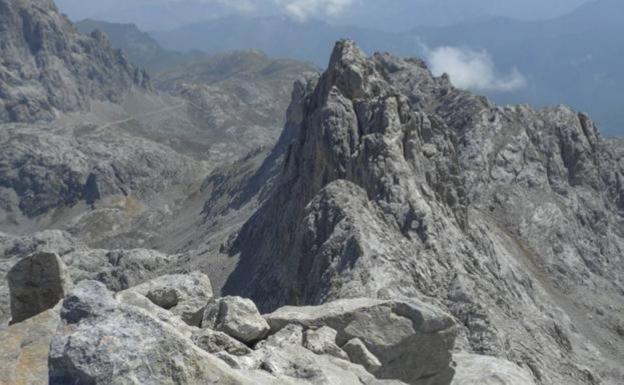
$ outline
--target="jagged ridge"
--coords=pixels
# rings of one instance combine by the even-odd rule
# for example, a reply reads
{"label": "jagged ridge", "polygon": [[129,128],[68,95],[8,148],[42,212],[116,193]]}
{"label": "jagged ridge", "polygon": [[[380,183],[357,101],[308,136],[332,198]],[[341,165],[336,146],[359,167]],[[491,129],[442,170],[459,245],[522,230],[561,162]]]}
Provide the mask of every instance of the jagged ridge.
{"label": "jagged ridge", "polygon": [[[251,297],[266,311],[287,304],[315,304],[338,298],[361,296],[386,298],[423,297],[450,310],[464,326],[463,349],[507,357],[530,368],[542,384],[595,384],[602,378],[622,378],[613,365],[624,357],[618,319],[622,319],[622,255],[624,236],[621,231],[624,170],[589,118],[564,107],[536,111],[526,106],[497,107],[487,100],[453,88],[447,77],[434,78],[422,62],[395,58],[383,53],[367,59],[353,42],[343,40],[336,45],[328,69],[294,110],[304,111],[297,139],[291,144],[276,192],[242,229],[230,253],[240,255],[239,265],[229,279],[224,291]],[[587,311],[604,315],[591,323],[585,319]]]}

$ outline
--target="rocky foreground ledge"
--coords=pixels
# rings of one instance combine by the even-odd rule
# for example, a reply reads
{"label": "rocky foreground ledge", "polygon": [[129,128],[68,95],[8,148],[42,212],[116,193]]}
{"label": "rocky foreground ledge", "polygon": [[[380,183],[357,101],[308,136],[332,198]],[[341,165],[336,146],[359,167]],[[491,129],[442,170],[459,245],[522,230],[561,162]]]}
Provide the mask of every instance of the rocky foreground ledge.
{"label": "rocky foreground ledge", "polygon": [[214,298],[209,278],[201,273],[164,275],[118,292],[110,291],[103,283],[94,280],[70,281],[62,260],[52,253],[36,253],[22,260],[8,274],[14,323],[0,332],[0,384],[224,384],[342,384],[485,385],[489,384],[530,385],[534,383],[528,373],[514,364],[497,358],[452,352],[457,330],[453,319],[441,310],[418,301],[387,301],[368,299],[346,299],[314,307],[284,307],[270,314],[261,315],[252,301],[238,297]]}

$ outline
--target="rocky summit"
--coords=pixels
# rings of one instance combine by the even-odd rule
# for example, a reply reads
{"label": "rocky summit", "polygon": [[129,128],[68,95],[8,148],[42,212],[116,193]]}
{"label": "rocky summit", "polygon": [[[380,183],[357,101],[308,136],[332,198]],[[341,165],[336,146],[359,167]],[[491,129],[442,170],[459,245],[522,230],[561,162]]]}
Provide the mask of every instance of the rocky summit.
{"label": "rocky summit", "polygon": [[[589,116],[563,106],[538,110],[524,105],[499,107],[485,98],[454,88],[448,76],[434,77],[423,61],[378,53],[369,58],[351,40],[338,41],[324,73],[309,73],[310,66],[253,52],[194,58],[156,74],[155,86],[98,32],[81,35],[49,0],[0,0],[0,123],[0,168],[0,385],[261,384],[326,385],[622,385],[624,373],[624,141],[603,138]],[[285,89],[294,82],[288,107]]]}
{"label": "rocky summit", "polygon": [[523,364],[541,384],[593,384],[614,375],[621,380],[623,303],[622,276],[624,171],[619,154],[600,135],[590,119],[565,107],[536,111],[527,106],[498,107],[483,98],[453,88],[447,77],[434,78],[422,62],[379,53],[368,59],[351,40],[337,43],[327,71],[309,85],[309,93],[297,101],[297,138],[289,145],[282,173],[271,196],[240,230],[229,251],[241,259],[224,287],[225,292],[252,297],[265,312],[287,304],[319,304],[342,298],[420,298],[450,312],[459,323],[458,349],[504,357]]}

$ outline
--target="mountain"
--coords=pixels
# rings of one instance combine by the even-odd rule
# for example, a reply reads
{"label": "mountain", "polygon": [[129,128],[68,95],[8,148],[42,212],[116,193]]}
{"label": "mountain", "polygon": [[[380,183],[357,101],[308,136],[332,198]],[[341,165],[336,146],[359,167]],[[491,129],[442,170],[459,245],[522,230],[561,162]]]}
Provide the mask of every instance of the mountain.
{"label": "mountain", "polygon": [[[503,2],[494,0],[393,0],[391,8],[376,0],[361,0],[356,3],[342,2],[347,5],[346,11],[336,14],[328,11],[323,18],[332,24],[353,26],[398,32],[422,25],[432,26],[449,25],[492,17],[506,17],[525,20],[547,19],[560,16],[591,0],[550,0],[546,2],[537,0],[508,0]],[[135,23],[143,30],[167,30],[202,21],[238,15],[245,15],[251,17],[268,17],[286,15],[294,12],[287,7],[288,3],[271,0],[259,0],[249,1],[243,0],[221,1],[187,0],[173,2],[168,0],[108,0],[95,3],[78,0],[58,0],[58,6],[74,20],[89,18],[112,22]],[[316,12],[315,17],[323,16]]]}
{"label": "mountain", "polygon": [[[310,65],[249,50],[200,58],[160,71],[148,85],[144,77],[125,82],[135,70],[101,33],[82,35],[47,0],[0,2],[6,20],[0,45],[24,56],[1,56],[13,64],[15,82],[3,85],[9,94],[22,91],[22,104],[33,105],[47,93],[23,94],[23,84],[44,84],[69,62],[64,84],[91,84],[76,91],[89,103],[41,117],[24,111],[21,122],[0,123],[0,383],[123,385],[129,382],[188,385],[208,383],[240,384],[443,385],[618,385],[623,383],[624,339],[624,141],[604,138],[590,117],[563,105],[538,110],[526,105],[498,106],[486,98],[454,87],[448,75],[434,76],[425,61],[382,53],[367,56],[352,40],[338,40],[323,73],[309,72]],[[20,73],[19,68],[40,70],[34,79]],[[101,71],[115,71],[100,80]]]}
{"label": "mountain", "polygon": [[145,68],[151,72],[155,72],[184,62],[190,60],[199,54],[191,54],[185,55],[178,52],[170,51],[164,49],[148,34],[140,30],[133,24],[110,23],[91,19],[87,19],[78,22],[75,24],[79,31],[85,34],[90,34],[98,30],[104,33],[108,38],[114,47],[123,51],[130,62],[143,68]]}
{"label": "mountain", "polygon": [[[350,37],[362,42],[366,49],[372,52],[376,50],[390,50],[403,53],[406,47],[404,39],[394,33],[387,33],[365,28],[336,26],[319,20],[297,21],[285,16],[259,17],[250,17],[243,15],[234,15],[228,17],[194,23],[167,31],[154,31],[150,33],[163,47],[183,51],[198,50],[210,53],[217,53],[225,51],[255,49],[262,51],[273,57],[286,57],[313,62],[320,67],[325,67],[327,52],[331,51],[334,42],[341,38]],[[202,36],[202,39],[192,39],[191,36]],[[412,42],[408,47],[413,48],[416,44]]]}
{"label": "mountain", "polygon": [[62,112],[87,110],[91,99],[118,101],[124,93],[133,88],[149,89],[149,80],[145,73],[130,64],[120,52],[113,49],[102,34],[87,36],[80,34],[68,20],[60,14],[51,0],[1,0],[0,5],[0,30],[2,42],[0,49],[0,122],[31,121],[53,118]]}
{"label": "mountain", "polygon": [[486,99],[451,87],[448,77],[433,77],[423,62],[378,54],[368,59],[351,41],[338,42],[326,72],[310,83],[292,103],[289,129],[298,132],[287,149],[282,170],[272,193],[229,243],[229,255],[239,260],[224,287],[224,293],[252,298],[264,312],[286,305],[316,305],[342,298],[419,298],[433,303],[457,317],[461,330],[457,348],[507,358],[529,368],[540,383],[559,384],[616,383],[623,378],[617,368],[623,357],[621,328],[623,295],[621,260],[624,238],[621,229],[624,199],[621,151],[613,151],[611,142],[602,138],[589,117],[562,106],[538,111],[526,106],[497,107]]}
{"label": "mountain", "polygon": [[[619,107],[619,86],[623,80],[618,69],[623,66],[622,42],[620,36],[624,36],[619,18],[624,12],[622,2],[611,0],[599,0],[584,4],[573,12],[550,19],[537,21],[521,21],[500,17],[484,17],[443,27],[417,27],[408,31],[386,32],[370,28],[352,27],[310,19],[304,22],[297,22],[285,17],[267,17],[231,16],[226,18],[204,21],[167,31],[155,31],[150,34],[166,48],[186,51],[194,49],[212,53],[240,49],[259,49],[274,57],[288,57],[312,62],[321,68],[326,65],[326,54],[337,39],[348,37],[359,42],[363,50],[369,54],[376,52],[391,52],[398,55],[423,57],[430,63],[436,49],[448,46],[461,53],[468,51],[471,55],[446,58],[444,69],[451,73],[451,77],[470,74],[482,68],[484,54],[492,59],[492,77],[515,71],[522,77],[521,87],[498,89],[475,89],[501,104],[516,103],[529,103],[537,107],[563,103],[591,114],[602,131],[609,135],[620,135],[624,129],[624,118]],[[377,7],[388,8],[387,12],[406,9],[402,14],[409,18],[415,11],[408,7],[417,7],[410,2],[397,2],[396,6],[388,7],[381,3]],[[384,13],[380,10],[374,14],[378,21]],[[480,78],[489,74],[477,73],[475,77]],[[476,55],[479,67],[474,69]],[[356,15],[365,10],[357,8]]]}
{"label": "mountain", "polygon": [[278,11],[274,0],[255,0],[251,2],[244,0],[218,1],[192,0],[177,1],[161,0],[108,0],[100,2],[91,2],[87,3],[81,0],[58,0],[57,3],[63,12],[68,14],[72,20],[94,19],[117,23],[133,23],[143,30],[171,29],[196,22],[230,16],[234,14],[243,14],[252,13],[257,16],[275,15]]}
{"label": "mountain", "polygon": [[536,0],[510,0],[506,1],[482,0],[394,0],[391,7],[382,2],[368,1],[364,6],[360,3],[334,20],[335,24],[364,26],[385,31],[403,32],[416,26],[445,26],[485,19],[495,17],[502,17],[521,20],[552,19],[572,11],[579,6],[589,1],[587,0],[552,0],[547,2]]}
{"label": "mountain", "polygon": [[597,0],[584,5],[573,12],[555,19],[535,22],[523,22],[507,19],[495,19],[440,28],[416,28],[411,35],[420,37],[429,47],[446,46],[468,46],[475,50],[486,50],[501,68],[516,68],[527,77],[528,86],[509,93],[490,94],[498,101],[508,103],[529,102],[538,106],[554,104],[562,102],[591,113],[606,134],[618,135],[624,132],[624,117],[619,106],[620,95],[619,86],[624,81],[619,70],[624,65],[623,36],[624,30],[620,22],[624,7],[621,2],[612,0]]}
{"label": "mountain", "polygon": [[[240,52],[216,56],[169,54],[132,26],[109,25],[115,47],[143,47],[153,54],[151,68],[169,68],[148,83],[143,71],[128,62],[122,52],[113,49],[106,36],[99,30],[88,35],[80,34],[70,22],[59,14],[51,2],[3,3],[12,13],[1,13],[8,21],[19,15],[21,22],[6,23],[5,35],[11,37],[3,47],[7,49],[31,41],[31,33],[22,24],[36,19],[40,49],[35,56],[2,56],[3,62],[15,61],[11,68],[30,70],[29,61],[36,61],[32,70],[42,72],[34,79],[30,73],[17,83],[3,83],[7,102],[18,96],[23,106],[15,107],[20,119],[34,123],[13,122],[0,125],[0,226],[7,233],[22,234],[54,228],[68,231],[95,247],[156,247],[175,251],[192,236],[193,244],[201,243],[203,229],[195,229],[202,221],[201,210],[205,200],[204,179],[215,170],[241,158],[261,161],[277,140],[284,122],[293,82],[313,66],[291,60],[273,60],[258,52]],[[42,96],[55,102],[50,110],[38,109]],[[138,74],[143,83],[132,83],[128,76]],[[47,86],[51,96],[36,91]],[[50,71],[58,67],[63,79]]]}

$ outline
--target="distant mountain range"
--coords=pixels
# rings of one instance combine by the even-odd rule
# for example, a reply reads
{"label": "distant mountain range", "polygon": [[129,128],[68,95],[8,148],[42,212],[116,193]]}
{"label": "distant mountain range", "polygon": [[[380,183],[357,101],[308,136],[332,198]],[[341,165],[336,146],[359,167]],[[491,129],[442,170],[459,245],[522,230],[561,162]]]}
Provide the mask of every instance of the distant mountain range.
{"label": "distant mountain range", "polygon": [[417,56],[427,58],[428,50],[441,46],[465,47],[479,51],[483,50],[489,53],[500,71],[505,72],[517,68],[526,78],[526,87],[507,92],[477,90],[501,103],[528,103],[538,106],[557,103],[564,103],[591,113],[606,134],[624,134],[624,113],[620,107],[622,98],[619,89],[624,80],[620,70],[624,64],[624,25],[621,21],[624,14],[624,3],[616,0],[600,0],[583,5],[568,15],[545,21],[520,21],[503,18],[492,18],[444,27],[420,27],[404,33],[383,32],[366,28],[338,26],[314,19],[301,24],[286,17],[251,18],[242,16],[234,16],[196,23],[168,31],[160,31],[149,33],[167,49],[187,51],[194,49],[212,53],[234,50],[259,49],[271,56],[292,58],[314,62],[318,66],[325,67],[327,54],[336,39],[348,37],[357,41],[366,52],[387,51],[406,56]]}
{"label": "distant mountain range", "polygon": [[[404,31],[418,25],[438,26],[455,24],[472,20],[494,17],[510,17],[525,20],[553,18],[568,12],[589,0],[440,0],[392,0],[392,7],[386,1],[372,0],[359,0],[342,13],[325,16],[324,20],[336,25],[349,25],[391,31]],[[71,0],[58,0],[59,7],[74,20],[89,18],[115,22],[134,23],[144,30],[167,30],[202,21],[244,14],[250,17],[265,17],[283,15],[287,13],[284,7],[287,1],[265,0],[229,0],[225,1],[205,0],[105,0],[97,1]]]}
{"label": "distant mountain range", "polygon": [[606,134],[624,134],[624,111],[621,107],[623,99],[621,89],[624,84],[624,75],[621,70],[624,66],[624,2],[617,0],[601,0],[584,5],[571,14],[548,21],[524,22],[499,18],[486,21],[439,28],[418,28],[410,32],[412,36],[421,38],[429,46],[467,46],[478,50],[483,49],[490,53],[500,68],[516,67],[527,77],[527,86],[508,93],[491,93],[487,95],[502,103],[529,103],[540,106],[564,103],[578,109],[590,112]]}

